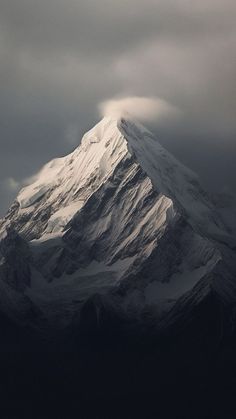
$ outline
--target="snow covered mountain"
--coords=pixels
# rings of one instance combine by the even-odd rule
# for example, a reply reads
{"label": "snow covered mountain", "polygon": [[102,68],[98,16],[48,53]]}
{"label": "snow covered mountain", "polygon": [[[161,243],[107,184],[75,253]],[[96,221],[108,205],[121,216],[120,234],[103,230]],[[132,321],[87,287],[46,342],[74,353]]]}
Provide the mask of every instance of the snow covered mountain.
{"label": "snow covered mountain", "polygon": [[112,304],[127,313],[140,313],[148,307],[160,317],[174,310],[178,302],[186,299],[196,304],[213,288],[225,301],[235,298],[234,267],[236,240],[200,184],[196,175],[180,163],[160,145],[150,132],[140,124],[128,118],[106,117],[84,135],[80,145],[70,155],[50,161],[32,180],[32,184],[22,189],[4,219],[0,220],[0,286],[3,290],[0,296],[1,309],[12,317],[19,314],[26,319],[28,310],[34,308],[40,319],[57,328],[67,326],[87,299],[97,293],[111,297]]}

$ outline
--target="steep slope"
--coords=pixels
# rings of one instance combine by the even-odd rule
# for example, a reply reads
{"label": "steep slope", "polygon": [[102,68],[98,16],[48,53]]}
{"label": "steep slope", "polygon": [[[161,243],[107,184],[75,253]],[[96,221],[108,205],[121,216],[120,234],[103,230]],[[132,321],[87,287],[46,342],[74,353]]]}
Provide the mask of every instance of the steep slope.
{"label": "steep slope", "polygon": [[[141,125],[128,119],[118,119],[106,117],[84,136],[80,146],[68,156],[50,161],[34,178],[32,184],[22,189],[6,216],[0,223],[0,236],[4,237],[6,228],[14,229],[27,247],[27,275],[22,278],[22,294],[40,309],[53,326],[66,326],[86,299],[96,293],[107,293],[116,289],[123,290],[123,298],[118,301],[123,310],[139,311],[147,306],[154,306],[159,313],[170,310],[177,300],[187,292],[191,292],[199,281],[210,276],[235,242],[207,195],[201,188],[195,175],[161,147],[150,132]],[[16,289],[6,272],[3,282]],[[21,262],[16,259],[17,266]],[[5,257],[2,253],[5,267]]]}

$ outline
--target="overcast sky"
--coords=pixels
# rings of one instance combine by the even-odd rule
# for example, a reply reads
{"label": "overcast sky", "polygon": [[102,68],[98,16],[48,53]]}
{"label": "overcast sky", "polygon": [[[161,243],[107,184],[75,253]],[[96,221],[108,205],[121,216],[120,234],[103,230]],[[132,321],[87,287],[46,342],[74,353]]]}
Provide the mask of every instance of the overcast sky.
{"label": "overcast sky", "polygon": [[81,135],[99,120],[98,104],[117,95],[129,96],[157,97],[181,111],[178,118],[158,119],[148,123],[149,128],[155,131],[160,142],[183,162],[197,172],[205,185],[214,190],[230,187],[234,191],[236,184],[236,120],[235,116],[236,102],[236,24],[236,0],[46,0],[0,0],[0,81],[1,88],[0,101],[0,215],[4,212],[26,178],[35,173],[46,161],[69,152],[79,143]]}

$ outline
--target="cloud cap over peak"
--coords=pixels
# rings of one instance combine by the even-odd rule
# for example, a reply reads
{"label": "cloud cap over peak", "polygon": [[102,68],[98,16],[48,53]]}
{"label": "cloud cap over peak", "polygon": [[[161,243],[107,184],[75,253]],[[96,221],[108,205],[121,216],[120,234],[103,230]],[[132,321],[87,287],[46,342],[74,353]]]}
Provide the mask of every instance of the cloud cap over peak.
{"label": "cloud cap over peak", "polygon": [[106,100],[102,102],[98,105],[99,111],[102,116],[107,116],[114,115],[118,117],[125,117],[127,114],[141,121],[145,122],[146,121],[153,122],[167,117],[174,116],[176,117],[180,112],[178,109],[163,99],[156,97],[132,96],[121,96]]}

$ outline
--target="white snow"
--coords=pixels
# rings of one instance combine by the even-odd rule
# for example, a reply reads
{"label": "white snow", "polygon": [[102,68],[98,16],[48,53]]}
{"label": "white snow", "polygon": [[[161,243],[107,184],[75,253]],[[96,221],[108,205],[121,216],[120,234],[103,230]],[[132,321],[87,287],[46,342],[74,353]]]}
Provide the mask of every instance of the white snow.
{"label": "white snow", "polygon": [[150,283],[147,287],[145,291],[146,303],[150,305],[155,304],[160,300],[169,299],[176,299],[189,290],[197,283],[206,272],[206,268],[204,266],[196,269],[192,271],[186,270],[183,272],[177,273],[172,276],[168,282],[162,282],[154,281]]}
{"label": "white snow", "polygon": [[53,232],[55,233],[51,233],[45,234],[41,237],[38,239],[34,239],[29,242],[30,247],[34,250],[41,247],[42,248],[45,250],[56,245],[58,245],[61,243],[61,239],[62,239],[61,233],[57,232]]}
{"label": "white snow", "polygon": [[[165,232],[164,231],[167,225],[166,222],[168,218],[168,221],[175,216],[175,212],[173,208],[173,204],[171,200],[165,196],[161,196],[156,202],[151,209],[140,221],[132,231],[130,235],[117,247],[115,254],[120,252],[119,251],[123,248],[131,244],[139,235],[145,225],[147,225],[150,231],[150,235],[155,231],[159,231],[159,237],[161,236],[161,232]],[[147,257],[150,252],[153,249],[148,247],[146,249]],[[156,243],[156,240],[152,243],[153,247]]]}
{"label": "white snow", "polygon": [[61,208],[52,215],[49,220],[48,223],[47,227],[45,231],[45,234],[52,233],[56,233],[62,231],[63,229],[73,217],[77,211],[78,212],[83,206],[84,202],[83,200],[79,200],[77,201],[72,203],[66,206]]}

